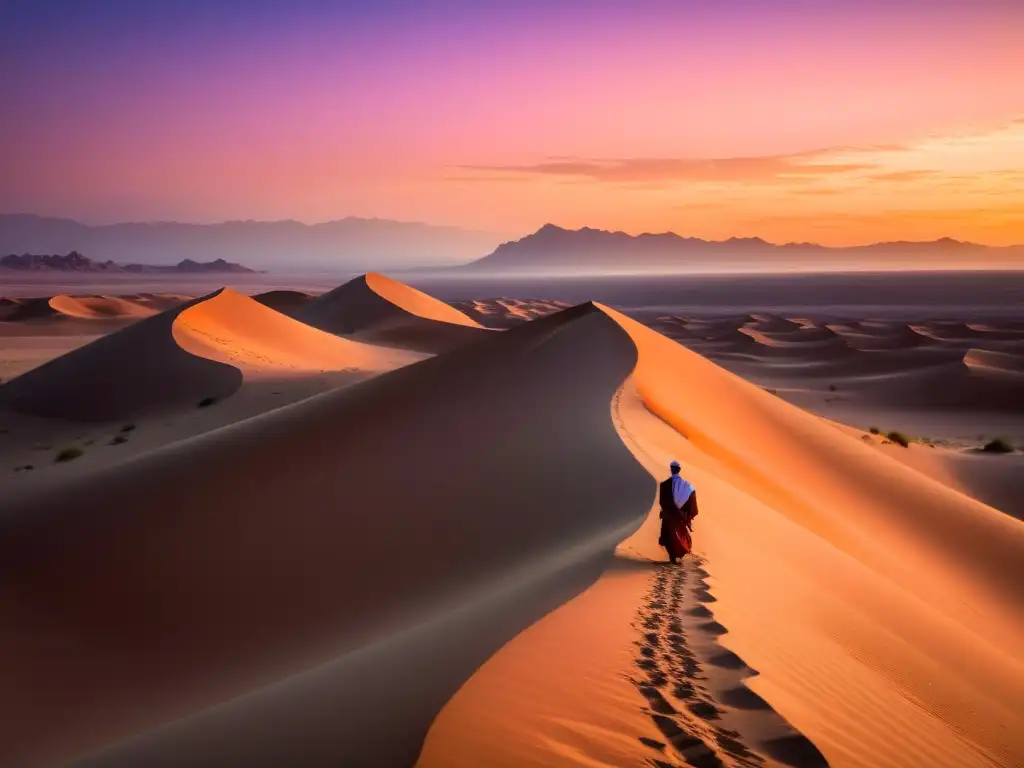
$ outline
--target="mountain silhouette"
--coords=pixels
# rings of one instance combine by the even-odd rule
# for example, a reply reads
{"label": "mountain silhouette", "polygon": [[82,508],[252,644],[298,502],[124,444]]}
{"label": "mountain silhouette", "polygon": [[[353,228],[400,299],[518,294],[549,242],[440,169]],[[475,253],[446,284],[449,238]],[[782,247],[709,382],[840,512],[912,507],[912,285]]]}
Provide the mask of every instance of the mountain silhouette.
{"label": "mountain silhouette", "polygon": [[378,269],[459,264],[489,252],[499,243],[502,237],[485,232],[387,220],[350,218],[310,225],[295,221],[234,221],[215,224],[192,224],[172,222],[136,223],[90,226],[68,219],[22,214],[0,215],[0,253],[54,253],[83,252],[100,261],[146,264],[166,264],[188,259],[205,262],[220,259],[260,267]]}
{"label": "mountain silhouette", "polygon": [[696,269],[709,271],[743,268],[811,270],[866,269],[1024,269],[1024,246],[992,247],[947,238],[926,242],[898,241],[848,247],[832,247],[811,243],[774,244],[757,237],[713,241],[681,236],[672,232],[634,235],[585,227],[575,231],[547,223],[533,234],[501,245],[489,255],[457,269],[478,272],[681,271]]}

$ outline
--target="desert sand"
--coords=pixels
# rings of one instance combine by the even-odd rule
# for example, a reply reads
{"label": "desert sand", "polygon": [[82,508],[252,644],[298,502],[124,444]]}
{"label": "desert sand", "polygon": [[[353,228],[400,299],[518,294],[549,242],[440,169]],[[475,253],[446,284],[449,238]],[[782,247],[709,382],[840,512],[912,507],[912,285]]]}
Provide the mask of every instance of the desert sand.
{"label": "desert sand", "polygon": [[294,313],[296,318],[314,327],[372,343],[433,353],[445,351],[479,339],[486,333],[482,326],[458,310],[413,288],[375,273],[368,273],[306,303]]}
{"label": "desert sand", "polygon": [[[0,388],[0,459],[10,465],[0,515],[2,662],[0,763],[7,765],[749,766],[1017,766],[1024,760],[1024,525],[1019,520],[1021,454],[980,455],[977,424],[1016,425],[1019,420],[1024,333],[1010,321],[942,323],[751,314],[633,319],[605,305],[504,298],[446,304],[396,281],[371,273],[320,296],[279,291],[250,298],[227,289],[165,307],[63,296],[50,315],[6,321],[0,344],[20,375]],[[678,567],[663,565],[653,496],[673,457],[700,493],[694,554]],[[936,438],[903,447],[866,427],[884,416],[883,431],[926,423]],[[113,314],[123,323],[108,333],[49,335],[35,326],[102,323]],[[80,458],[54,463],[53,452],[65,443],[85,450]],[[32,339],[52,346],[26,357]]]}

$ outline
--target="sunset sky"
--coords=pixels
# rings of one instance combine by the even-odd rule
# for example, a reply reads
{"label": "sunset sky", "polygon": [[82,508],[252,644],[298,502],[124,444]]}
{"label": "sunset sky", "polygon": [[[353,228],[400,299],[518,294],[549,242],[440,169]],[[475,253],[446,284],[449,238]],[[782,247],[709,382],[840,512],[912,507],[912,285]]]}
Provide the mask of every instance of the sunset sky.
{"label": "sunset sky", "polygon": [[518,237],[548,222],[637,232],[666,230],[714,239],[744,236],[841,244],[948,236],[993,244],[1024,243],[1024,2],[1017,0],[674,0],[670,2],[420,0],[248,2],[65,2],[1,0],[0,16],[0,211],[64,216],[91,223],[137,220],[217,221],[240,218],[321,221],[353,215],[450,224]]}

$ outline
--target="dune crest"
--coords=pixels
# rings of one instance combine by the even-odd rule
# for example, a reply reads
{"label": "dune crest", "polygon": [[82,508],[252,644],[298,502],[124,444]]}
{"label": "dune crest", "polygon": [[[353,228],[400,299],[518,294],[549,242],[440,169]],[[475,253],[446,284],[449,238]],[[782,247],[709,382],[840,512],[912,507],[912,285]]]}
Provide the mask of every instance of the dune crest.
{"label": "dune crest", "polygon": [[370,343],[432,353],[442,352],[480,339],[488,333],[486,329],[458,310],[413,288],[375,273],[366,273],[309,302],[296,311],[294,317],[321,330]]}
{"label": "dune crest", "polygon": [[157,313],[157,310],[121,297],[109,296],[78,296],[58,295],[49,299],[49,306],[58,313],[71,317],[82,319],[117,318],[138,318],[151,316]]}
{"label": "dune crest", "polygon": [[420,359],[421,355],[373,346],[342,338],[304,324],[230,289],[223,289],[214,296],[181,312],[176,319],[172,331],[176,342],[185,350],[197,356],[233,365],[249,376],[265,376],[300,375],[331,370],[354,369],[366,371],[389,370]]}
{"label": "dune crest", "polygon": [[32,369],[0,387],[0,406],[34,415],[80,421],[104,421],[129,418],[195,405],[205,398],[221,399],[232,394],[242,384],[242,373],[234,367],[189,353],[175,341],[173,327],[182,313],[215,297],[202,297],[144,319]]}
{"label": "dune crest", "polygon": [[[410,765],[432,718],[465,678],[510,637],[597,578],[615,544],[634,529],[650,505],[652,483],[625,449],[608,417],[608,403],[636,361],[635,348],[614,322],[591,306],[584,306],[502,333],[486,333],[478,343],[140,456],[131,463],[7,500],[0,541],[6,576],[0,582],[0,617],[13,631],[0,634],[0,657],[7,683],[0,691],[0,708],[10,736],[0,743],[0,763],[68,759],[188,715],[187,719],[104,753],[84,765]],[[493,484],[517,465],[528,470],[496,495]],[[104,641],[81,643],[83,631]]]}
{"label": "dune crest", "polygon": [[679,458],[702,500],[694,539],[703,564],[667,578],[651,560],[661,561],[656,509],[635,535],[620,543],[617,561],[595,586],[511,641],[464,686],[435,721],[419,767],[470,766],[489,744],[506,744],[497,765],[649,765],[665,757],[747,764],[750,749],[779,764],[905,768],[913,766],[1017,765],[1024,749],[1018,703],[1024,695],[1024,678],[1018,638],[1022,627],[1023,525],[880,454],[860,440],[860,436],[795,408],[617,312],[601,307],[627,332],[639,350],[631,386],[623,386],[613,404],[613,418],[624,442],[655,479],[664,479],[670,459]]}
{"label": "dune crest", "polygon": [[[613,310],[605,309],[638,345],[637,391],[645,407],[626,425],[648,452],[679,456],[702,498],[697,547],[708,556],[716,616],[730,631],[722,641],[763,674],[749,683],[835,762],[853,765],[967,765],[984,758],[1009,767],[1024,751],[1020,729],[1007,731],[998,724],[1012,722],[1024,689],[1019,641],[1024,625],[1021,585],[1024,581],[1024,525],[881,454],[825,422],[782,401]],[[873,704],[851,710],[851,696]],[[971,676],[960,673],[965,658],[971,659]],[[920,705],[910,705],[900,692],[907,691]],[[818,678],[833,681],[827,689],[817,684]]]}

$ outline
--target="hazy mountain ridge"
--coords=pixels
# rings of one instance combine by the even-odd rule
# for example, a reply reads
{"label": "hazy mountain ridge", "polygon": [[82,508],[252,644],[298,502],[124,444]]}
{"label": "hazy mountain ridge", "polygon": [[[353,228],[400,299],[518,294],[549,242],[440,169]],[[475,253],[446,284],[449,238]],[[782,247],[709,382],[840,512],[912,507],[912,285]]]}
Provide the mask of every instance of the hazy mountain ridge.
{"label": "hazy mountain ridge", "polygon": [[120,263],[155,264],[177,262],[183,259],[240,261],[256,266],[290,266],[360,268],[391,268],[450,265],[474,259],[492,250],[503,239],[497,234],[448,227],[375,219],[350,218],[310,225],[295,221],[232,221],[214,224],[191,224],[174,222],[132,223],[92,226],[68,219],[43,217],[29,214],[0,214],[0,253],[67,253],[75,250]]}
{"label": "hazy mountain ridge", "polygon": [[11,254],[0,258],[0,270],[27,272],[51,272],[156,273],[194,274],[199,273],[255,273],[256,271],[239,264],[219,259],[209,262],[197,262],[190,259],[185,259],[173,265],[131,264],[118,264],[112,261],[101,262],[88,258],[75,250],[65,255],[57,254]]}
{"label": "hazy mountain ridge", "polygon": [[1002,269],[1024,268],[1024,246],[993,247],[946,238],[928,242],[897,241],[847,247],[833,247],[810,243],[773,244],[760,238],[733,238],[723,241],[711,241],[669,233],[632,235],[622,232],[585,228],[571,231],[548,223],[533,234],[501,245],[491,254],[462,268],[469,270],[503,271],[628,270],[673,270],[753,267],[794,269],[893,268],[924,269],[948,268],[952,269],[975,268],[984,260],[985,268]]}

